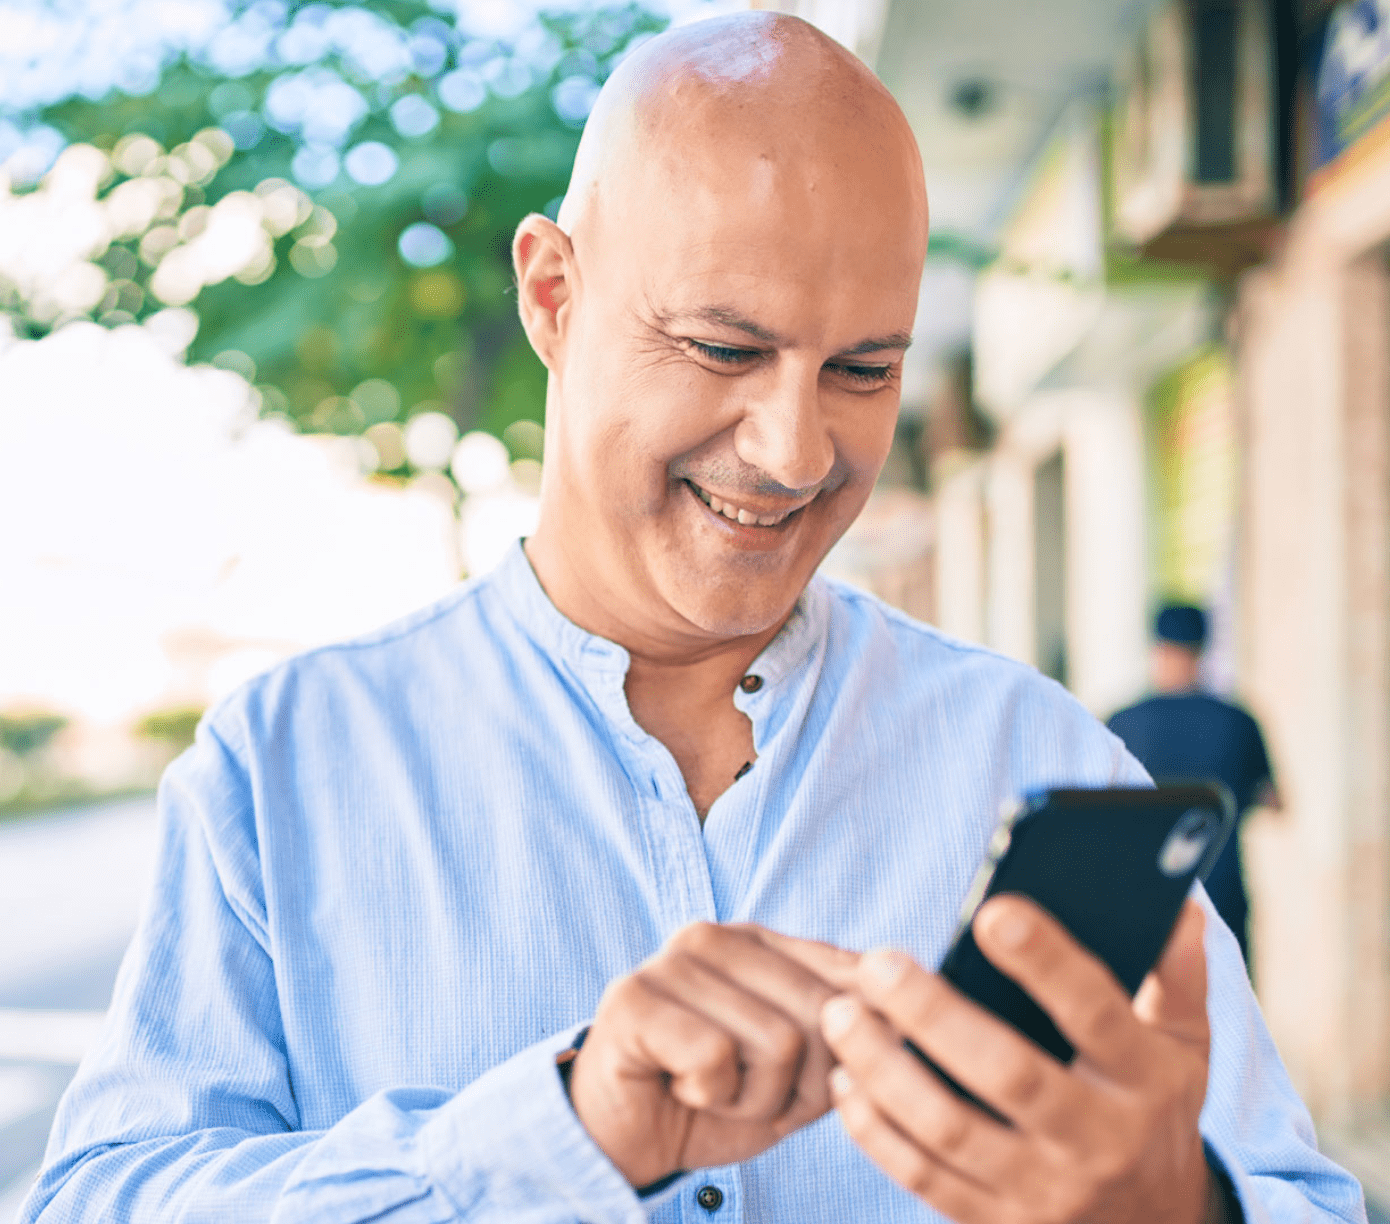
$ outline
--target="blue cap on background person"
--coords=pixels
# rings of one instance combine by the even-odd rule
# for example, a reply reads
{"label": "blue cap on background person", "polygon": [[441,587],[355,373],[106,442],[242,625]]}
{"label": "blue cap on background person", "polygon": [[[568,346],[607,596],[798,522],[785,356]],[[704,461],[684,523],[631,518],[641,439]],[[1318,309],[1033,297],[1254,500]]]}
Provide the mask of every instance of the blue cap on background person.
{"label": "blue cap on background person", "polygon": [[1202,608],[1188,604],[1171,603],[1162,607],[1155,620],[1155,635],[1158,640],[1180,645],[1199,651],[1205,643],[1208,631],[1207,615]]}

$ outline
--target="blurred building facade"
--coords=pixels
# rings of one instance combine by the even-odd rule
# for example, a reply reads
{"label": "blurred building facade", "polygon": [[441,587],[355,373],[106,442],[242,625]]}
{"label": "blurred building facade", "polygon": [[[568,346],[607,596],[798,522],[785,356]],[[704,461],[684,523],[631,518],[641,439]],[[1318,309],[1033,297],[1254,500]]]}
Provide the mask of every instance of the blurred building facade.
{"label": "blurred building facade", "polygon": [[[1285,807],[1246,825],[1256,983],[1273,1035],[1326,1136],[1382,1199],[1390,1192],[1390,511],[1390,4],[1383,0],[1159,0],[1106,9],[1079,0],[1046,6],[1050,32],[1014,5],[848,6],[873,28],[856,34],[913,120],[926,161],[937,258],[966,271],[963,300],[930,256],[917,337],[933,349],[905,378],[903,429],[885,480],[917,488],[916,553],[874,551],[872,530],[849,537],[851,569],[882,593],[911,588],[919,616],[1039,666],[1103,717],[1145,690],[1149,619],[1160,600],[1177,597],[1208,604],[1215,622],[1206,680],[1248,703],[1264,722]],[[1031,145],[1008,123],[1012,94],[1033,99]],[[1057,91],[1037,101],[1042,77]]]}
{"label": "blurred building facade", "polygon": [[[1240,588],[1240,678],[1268,721],[1289,806],[1288,819],[1257,828],[1252,848],[1258,922],[1257,964],[1264,1007],[1293,1071],[1323,1115],[1346,1124],[1372,1119],[1390,1094],[1390,583],[1390,437],[1390,118],[1390,5],[1339,5],[1326,14],[1300,135],[1305,178],[1271,256],[1240,277],[1233,307],[1238,398],[1243,439]],[[1381,1180],[1390,1180],[1390,1147],[1381,1147]]]}

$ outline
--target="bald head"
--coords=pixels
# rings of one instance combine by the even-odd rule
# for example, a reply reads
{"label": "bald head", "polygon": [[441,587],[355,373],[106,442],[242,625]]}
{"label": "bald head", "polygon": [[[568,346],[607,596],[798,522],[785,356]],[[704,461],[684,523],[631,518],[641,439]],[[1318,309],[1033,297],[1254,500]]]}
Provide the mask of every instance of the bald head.
{"label": "bald head", "polygon": [[607,81],[586,127],[558,224],[536,214],[521,222],[514,247],[519,309],[530,340],[549,370],[540,526],[526,548],[548,592],[573,620],[631,648],[677,655],[762,639],[781,623],[824,555],[862,507],[892,444],[902,362],[913,325],[927,236],[927,207],[917,144],[897,104],[863,63],[803,21],[775,14],[745,13],[671,30],[631,54]]}
{"label": "bald head", "polygon": [[865,154],[889,174],[872,173],[865,185],[873,191],[892,184],[907,210],[902,219],[926,241],[927,213],[920,158],[911,129],[893,96],[856,56],[804,20],[778,13],[744,12],[678,27],[646,43],[619,65],[600,93],[583,134],[558,223],[571,234],[592,209],[623,212],[634,197],[644,209],[654,202],[638,194],[663,189],[680,195],[700,177],[750,171],[797,166],[802,173],[851,173]]}

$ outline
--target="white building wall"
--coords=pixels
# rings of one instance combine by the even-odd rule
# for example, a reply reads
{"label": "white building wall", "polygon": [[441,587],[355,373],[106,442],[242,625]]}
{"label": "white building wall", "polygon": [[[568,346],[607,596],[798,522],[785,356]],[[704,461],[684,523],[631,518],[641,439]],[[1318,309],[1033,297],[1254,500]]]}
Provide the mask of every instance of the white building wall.
{"label": "white building wall", "polygon": [[988,533],[987,602],[985,616],[985,641],[992,647],[1025,662],[1035,664],[1033,510],[1033,473],[1037,459],[1031,454],[1004,443],[990,455],[986,488]]}
{"label": "white building wall", "polygon": [[984,468],[977,463],[960,468],[940,482],[935,498],[937,530],[936,547],[936,623],[943,631],[968,640],[982,641],[985,634],[986,550],[985,504],[983,494]]}
{"label": "white building wall", "polygon": [[1061,450],[1065,473],[1068,685],[1087,706],[1102,717],[1136,696],[1144,687],[1147,655],[1146,604],[1145,466],[1142,411],[1137,398],[1107,389],[1075,388],[1036,394],[1012,416],[988,458],[985,488],[988,530],[985,637],[989,645],[1024,661],[1036,664],[1033,482],[1036,469]]}
{"label": "white building wall", "polygon": [[1069,685],[1086,707],[1103,717],[1135,698],[1145,688],[1147,644],[1144,429],[1138,399],[1102,389],[1071,393],[1066,406],[1064,445],[1067,480]]}

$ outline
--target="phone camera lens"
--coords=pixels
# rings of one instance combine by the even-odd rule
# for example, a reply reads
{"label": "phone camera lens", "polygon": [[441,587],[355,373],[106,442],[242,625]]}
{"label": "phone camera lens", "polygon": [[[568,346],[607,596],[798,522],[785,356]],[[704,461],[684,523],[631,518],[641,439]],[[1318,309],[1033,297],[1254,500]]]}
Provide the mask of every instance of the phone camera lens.
{"label": "phone camera lens", "polygon": [[1198,863],[1210,844],[1216,819],[1213,813],[1204,809],[1194,808],[1183,814],[1175,824],[1163,844],[1158,857],[1158,865],[1163,874],[1172,878],[1184,875]]}

